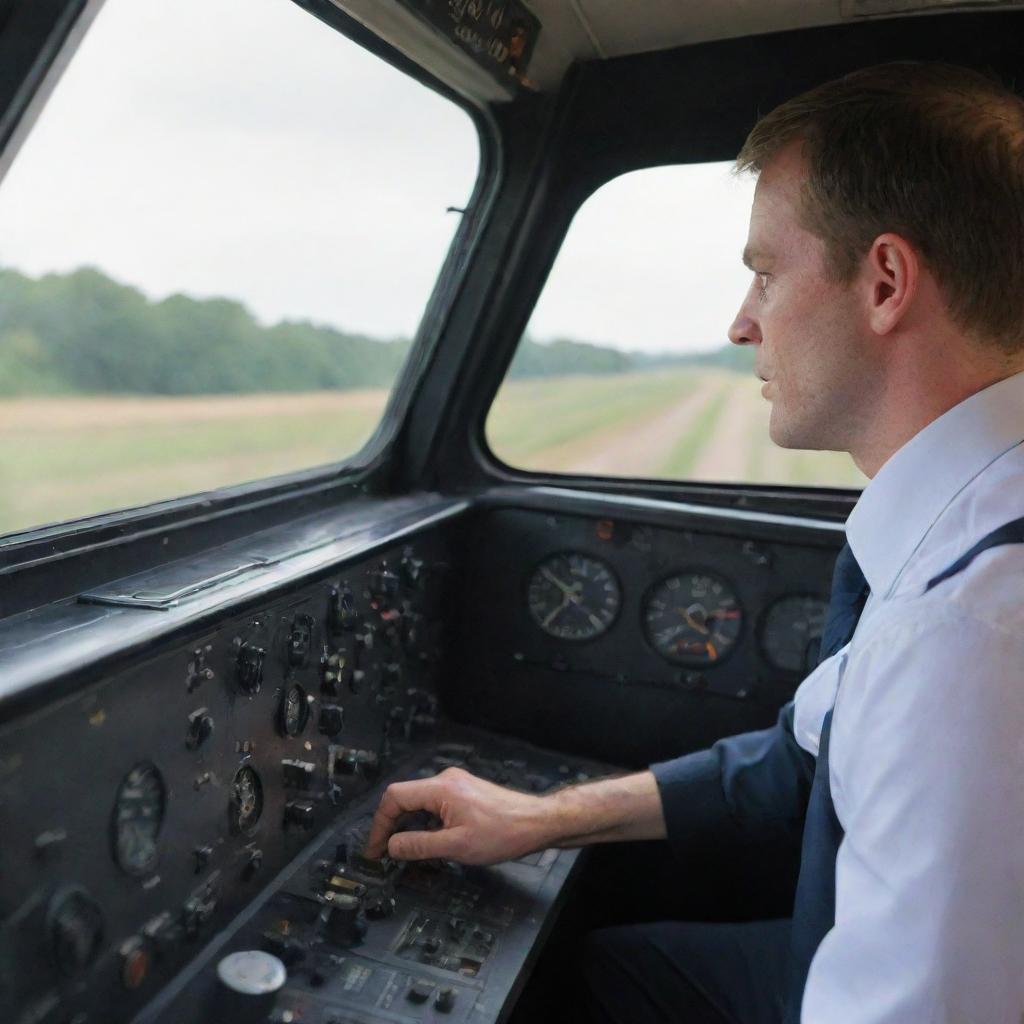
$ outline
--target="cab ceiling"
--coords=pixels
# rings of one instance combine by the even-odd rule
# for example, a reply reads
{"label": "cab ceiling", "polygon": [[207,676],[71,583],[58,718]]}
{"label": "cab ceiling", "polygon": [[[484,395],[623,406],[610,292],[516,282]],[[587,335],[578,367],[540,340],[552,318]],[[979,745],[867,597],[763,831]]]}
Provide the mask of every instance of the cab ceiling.
{"label": "cab ceiling", "polygon": [[[712,41],[876,18],[960,10],[1024,8],[1024,0],[524,0],[541,21],[541,32],[526,75],[531,85],[539,91],[555,91],[572,63],[600,60]],[[337,5],[457,91],[484,102],[512,99],[513,91],[488,76],[471,59],[418,20],[408,4],[392,0],[332,0]]]}

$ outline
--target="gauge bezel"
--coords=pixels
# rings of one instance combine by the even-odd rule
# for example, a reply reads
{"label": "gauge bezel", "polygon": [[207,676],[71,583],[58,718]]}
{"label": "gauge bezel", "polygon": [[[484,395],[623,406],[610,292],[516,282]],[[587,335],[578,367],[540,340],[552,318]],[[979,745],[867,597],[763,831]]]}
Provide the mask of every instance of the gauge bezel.
{"label": "gauge bezel", "polygon": [[[543,556],[534,563],[526,575],[522,589],[524,608],[529,622],[546,637],[557,642],[578,645],[584,645],[593,643],[607,636],[617,623],[622,613],[625,595],[619,575],[606,559],[579,548],[555,550]],[[612,618],[602,629],[593,635],[582,637],[565,637],[552,633],[538,621],[532,610],[529,593],[531,586],[541,567],[553,560],[570,556],[583,558],[600,565],[608,574],[615,586],[617,602]]]}
{"label": "gauge bezel", "polygon": [[775,672],[783,673],[789,678],[799,678],[803,675],[809,674],[813,669],[791,669],[778,665],[769,654],[765,640],[765,633],[767,618],[773,608],[783,601],[791,599],[811,599],[819,601],[823,604],[827,615],[829,600],[827,596],[807,591],[784,593],[770,599],[761,611],[758,617],[755,634],[759,654],[763,661]]}
{"label": "gauge bezel", "polygon": [[[641,633],[648,648],[659,658],[666,663],[676,666],[696,670],[712,670],[718,668],[729,660],[740,647],[748,626],[748,613],[739,593],[739,589],[733,582],[718,571],[698,566],[687,565],[679,569],[663,574],[645,589],[640,605],[639,618]],[[718,658],[709,662],[690,657],[673,657],[660,650],[652,638],[647,620],[647,612],[653,595],[657,589],[665,585],[669,580],[687,576],[706,576],[724,585],[734,597],[737,606],[740,612],[739,628],[735,638],[726,651]]]}
{"label": "gauge bezel", "polygon": [[[102,948],[107,929],[107,925],[103,909],[87,890],[78,885],[64,885],[57,889],[49,901],[46,912],[45,924],[51,958],[61,974],[66,977],[74,976],[94,964]],[[61,957],[56,931],[56,925],[62,911],[73,900],[77,900],[83,912],[92,913],[92,941],[83,962],[79,964],[70,964]]]}
{"label": "gauge bezel", "polygon": [[[308,724],[310,716],[310,704],[306,688],[295,682],[287,681],[282,689],[276,717],[278,731],[284,738],[296,738],[302,735]],[[293,691],[297,691],[300,696],[300,720],[296,731],[292,732],[287,728],[287,707],[288,697]]]}
{"label": "gauge bezel", "polygon": [[[228,804],[228,821],[231,834],[252,836],[257,830],[261,821],[265,807],[264,789],[260,775],[252,763],[247,761],[239,766],[231,779]],[[255,781],[255,788],[258,810],[255,818],[251,825],[243,826],[238,819],[237,803],[235,797],[235,788],[238,777],[245,771],[251,773]]]}
{"label": "gauge bezel", "polygon": [[[168,801],[168,788],[162,774],[152,761],[140,761],[131,767],[122,777],[118,785],[111,815],[110,838],[113,859],[121,870],[135,877],[139,877],[149,874],[158,863],[160,854],[159,842],[166,816]],[[153,838],[153,854],[144,864],[132,865],[125,862],[120,855],[118,811],[122,792],[132,774],[142,769],[156,777],[160,788],[160,810],[155,834]]]}

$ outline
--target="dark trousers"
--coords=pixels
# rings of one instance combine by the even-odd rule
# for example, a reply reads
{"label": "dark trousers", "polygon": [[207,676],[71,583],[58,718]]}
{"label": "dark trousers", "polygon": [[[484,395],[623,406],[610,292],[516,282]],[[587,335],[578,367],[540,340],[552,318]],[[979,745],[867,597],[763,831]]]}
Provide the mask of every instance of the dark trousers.
{"label": "dark trousers", "polygon": [[580,969],[585,993],[586,1019],[594,1024],[778,1024],[782,1019],[789,943],[790,921],[784,920],[736,923],[656,922],[594,930],[584,937]]}
{"label": "dark trousers", "polygon": [[607,845],[588,850],[586,867],[509,1024],[763,1024],[777,1024],[782,1018],[782,1003],[795,877],[768,849],[756,856],[732,857],[727,850],[695,851],[683,863],[672,855],[664,842]]}

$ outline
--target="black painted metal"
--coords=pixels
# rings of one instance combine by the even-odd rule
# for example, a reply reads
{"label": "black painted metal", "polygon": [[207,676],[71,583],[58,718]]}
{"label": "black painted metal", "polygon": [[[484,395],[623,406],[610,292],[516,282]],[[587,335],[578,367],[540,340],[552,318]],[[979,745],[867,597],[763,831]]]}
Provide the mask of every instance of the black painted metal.
{"label": "black painted metal", "polygon": [[[495,118],[502,141],[501,187],[492,216],[479,242],[479,255],[455,304],[432,378],[418,395],[403,429],[402,465],[408,482],[467,492],[492,483],[544,479],[499,465],[487,451],[483,436],[483,422],[575,211],[600,184],[627,171],[661,164],[730,159],[759,114],[787,97],[847,70],[891,59],[941,59],[994,70],[1012,83],[1024,64],[1024,13],[992,12],[864,22],[711,43],[575,66],[550,109],[542,103],[521,103]],[[720,504],[846,518],[857,492],[735,485],[699,486],[666,482],[574,478],[573,485]]]}
{"label": "black painted metal", "polygon": [[[188,554],[364,496],[395,493],[393,444],[409,405],[430,368],[455,293],[461,288],[481,223],[488,213],[495,176],[497,137],[489,112],[477,107],[428,74],[327,0],[292,0],[299,6],[390,64],[464,108],[475,123],[482,148],[476,185],[417,331],[406,367],[396,382],[379,426],[361,451],[345,462],[144,506],[33,529],[0,538],[0,618],[69,596],[85,588]],[[101,0],[49,0],[17,4],[0,24],[0,127],[25,113],[54,62],[69,60],[70,53],[60,47],[70,40],[78,18],[94,13]],[[0,154],[9,138],[0,134]]]}
{"label": "black painted metal", "polygon": [[40,94],[53,84],[52,70],[60,73],[54,66],[62,52],[74,48],[76,25],[88,9],[90,17],[100,8],[101,0],[8,0],[0,10],[0,180],[13,157],[13,150],[30,126],[32,113],[38,111],[38,101],[44,99]]}
{"label": "black painted metal", "polygon": [[128,660],[187,631],[209,628],[236,611],[257,605],[271,592],[292,590],[326,571],[340,560],[366,556],[401,538],[410,537],[464,512],[465,503],[428,494],[389,500],[363,500],[246,536],[177,562],[168,558],[126,581],[124,586],[95,587],[97,595],[200,583],[226,566],[252,564],[253,570],[222,580],[219,586],[197,586],[192,595],[162,609],[78,600],[55,601],[0,621],[0,721],[7,721],[31,708],[76,691],[92,679],[116,670]]}

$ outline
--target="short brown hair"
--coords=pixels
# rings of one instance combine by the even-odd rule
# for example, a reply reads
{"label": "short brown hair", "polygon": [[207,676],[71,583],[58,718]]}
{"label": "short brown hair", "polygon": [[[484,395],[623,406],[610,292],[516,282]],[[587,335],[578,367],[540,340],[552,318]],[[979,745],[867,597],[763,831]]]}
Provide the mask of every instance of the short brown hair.
{"label": "short brown hair", "polygon": [[1000,83],[976,71],[947,64],[900,62],[863,69],[815,88],[777,107],[756,124],[737,158],[737,169],[758,172],[789,143],[800,141],[809,176],[804,186],[803,225],[825,241],[831,277],[839,281],[852,279],[858,263],[879,233],[896,232],[916,247],[941,288],[952,318],[963,328],[1010,351],[1024,349],[1024,101]]}

